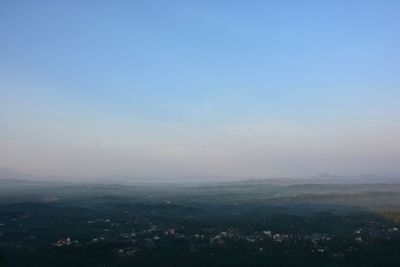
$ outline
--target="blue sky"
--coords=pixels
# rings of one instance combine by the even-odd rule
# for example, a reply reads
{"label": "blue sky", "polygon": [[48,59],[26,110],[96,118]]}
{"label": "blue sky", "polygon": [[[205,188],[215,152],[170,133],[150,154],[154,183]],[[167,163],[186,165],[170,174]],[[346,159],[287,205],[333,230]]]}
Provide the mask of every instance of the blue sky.
{"label": "blue sky", "polygon": [[400,173],[397,162],[400,156],[400,1],[341,1],[1,1],[0,6],[0,148],[0,165],[40,174],[81,175],[104,175],[115,174],[167,176],[265,176],[308,175],[320,172],[330,172],[342,174],[369,173]]}

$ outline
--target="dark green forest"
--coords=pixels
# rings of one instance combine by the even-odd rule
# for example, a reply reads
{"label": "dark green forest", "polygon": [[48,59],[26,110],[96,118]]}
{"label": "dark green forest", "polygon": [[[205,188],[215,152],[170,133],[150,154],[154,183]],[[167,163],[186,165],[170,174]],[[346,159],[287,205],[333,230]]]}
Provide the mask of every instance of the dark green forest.
{"label": "dark green forest", "polygon": [[3,182],[0,188],[0,266],[203,266],[397,266],[400,259],[400,184],[281,184],[254,182],[187,185],[170,184],[160,185],[29,183]]}

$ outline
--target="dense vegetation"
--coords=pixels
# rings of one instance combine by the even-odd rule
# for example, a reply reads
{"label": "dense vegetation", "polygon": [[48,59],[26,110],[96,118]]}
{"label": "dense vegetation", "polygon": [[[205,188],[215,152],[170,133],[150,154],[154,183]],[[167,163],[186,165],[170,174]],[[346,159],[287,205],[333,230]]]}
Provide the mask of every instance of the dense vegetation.
{"label": "dense vegetation", "polygon": [[260,183],[247,183],[203,185],[166,185],[160,186],[142,185],[50,184],[20,183],[16,185],[8,182],[0,185],[0,266],[397,266],[400,261],[400,226],[399,222],[400,200],[400,186],[396,184],[364,184],[350,185],[328,184],[290,184],[284,185]]}

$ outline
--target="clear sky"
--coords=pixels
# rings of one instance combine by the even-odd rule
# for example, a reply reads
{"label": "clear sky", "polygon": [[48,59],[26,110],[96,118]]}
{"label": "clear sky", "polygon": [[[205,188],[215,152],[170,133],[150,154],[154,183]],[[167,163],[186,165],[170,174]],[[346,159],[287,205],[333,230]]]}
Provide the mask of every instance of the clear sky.
{"label": "clear sky", "polygon": [[119,174],[137,176],[205,176],[248,177],[301,176],[327,172],[338,174],[392,174],[400,172],[400,1],[369,0],[306,1],[148,1],[33,1],[1,0],[0,5],[0,165],[40,175],[68,175],[89,176]]}

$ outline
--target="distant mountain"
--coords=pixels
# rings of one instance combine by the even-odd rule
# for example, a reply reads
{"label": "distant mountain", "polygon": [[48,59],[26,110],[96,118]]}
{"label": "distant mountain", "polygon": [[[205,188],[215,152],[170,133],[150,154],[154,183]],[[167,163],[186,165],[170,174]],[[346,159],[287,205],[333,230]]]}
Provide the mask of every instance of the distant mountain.
{"label": "distant mountain", "polygon": [[399,182],[400,180],[391,178],[383,177],[375,175],[367,175],[345,176],[341,176],[333,175],[326,173],[321,173],[321,174],[307,178],[304,179],[307,180],[315,182],[319,182],[346,183],[378,183],[395,182]]}
{"label": "distant mountain", "polygon": [[182,184],[211,184],[216,185],[220,184],[253,185],[262,184],[281,185],[304,184],[337,184],[390,183],[400,183],[400,178],[394,177],[390,178],[373,175],[343,176],[333,175],[327,173],[322,173],[311,177],[295,178],[286,177],[276,178],[262,178],[234,179],[230,180],[225,176],[223,180],[218,177],[203,177],[199,176],[193,177],[178,177],[174,178],[158,177],[139,177],[115,175],[111,176],[93,177],[73,177],[51,176],[37,176],[20,172],[10,168],[0,168],[0,182],[5,183],[14,183],[19,184],[24,182],[31,183],[39,183],[44,182],[49,183],[72,183],[76,182],[80,183],[123,184],[173,184],[177,183]]}
{"label": "distant mountain", "polygon": [[322,173],[314,176],[308,177],[311,179],[336,179],[342,177],[340,176],[332,175],[328,173]]}
{"label": "distant mountain", "polygon": [[35,179],[35,176],[28,174],[16,171],[16,170],[9,168],[0,168],[0,180],[28,180]]}
{"label": "distant mountain", "polygon": [[400,183],[400,179],[394,178],[383,177],[375,175],[368,175],[346,176],[333,175],[326,173],[322,173],[317,175],[309,177],[295,178],[258,178],[248,179],[232,182],[229,183],[244,184],[273,184],[280,185],[303,184],[361,184],[394,183]]}

